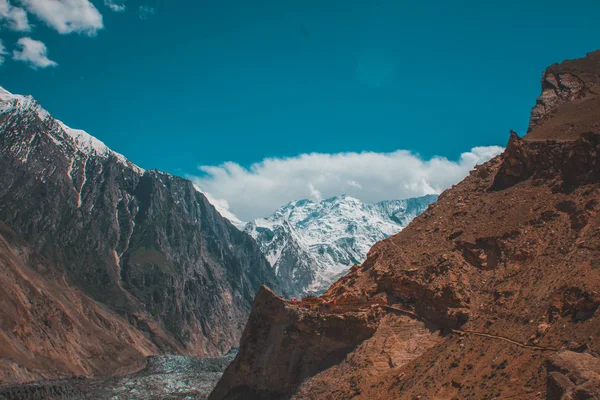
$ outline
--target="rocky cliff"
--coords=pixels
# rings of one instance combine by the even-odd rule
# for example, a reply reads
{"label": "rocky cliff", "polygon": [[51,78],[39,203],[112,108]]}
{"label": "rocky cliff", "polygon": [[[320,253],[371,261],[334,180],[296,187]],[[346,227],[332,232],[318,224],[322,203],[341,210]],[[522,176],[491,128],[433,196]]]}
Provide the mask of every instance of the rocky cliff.
{"label": "rocky cliff", "polygon": [[365,262],[337,281],[324,295],[292,303],[263,288],[257,297],[242,339],[240,351],[211,395],[211,399],[391,399],[466,399],[470,398],[569,399],[599,398],[600,319],[597,311],[600,304],[600,150],[600,116],[595,98],[600,53],[592,53],[586,58],[551,66],[543,78],[556,77],[556,99],[549,101],[548,84],[533,113],[529,134],[523,139],[512,133],[505,153],[476,168],[465,180],[440,195],[438,201],[399,234],[374,245]]}
{"label": "rocky cliff", "polygon": [[[262,283],[277,287],[275,276],[254,240],[234,227],[220,215],[201,193],[187,180],[157,171],[144,171],[85,132],[70,128],[50,115],[31,97],[11,94],[0,89],[0,219],[34,250],[64,273],[66,278],[86,296],[120,315],[144,342],[144,353],[178,353],[197,356],[216,355],[236,347],[250,309],[253,297]],[[31,349],[37,361],[49,356],[45,346]],[[88,356],[104,358],[115,349],[108,346]],[[21,364],[23,360],[3,353],[3,362]],[[108,323],[105,328],[110,331],[112,323]]]}
{"label": "rocky cliff", "polygon": [[597,115],[600,104],[600,50],[587,55],[584,59],[570,60],[550,66],[542,75],[542,93],[538,98],[532,112],[527,136],[529,140],[542,139],[568,140],[576,138],[586,132],[600,132],[600,120]]}

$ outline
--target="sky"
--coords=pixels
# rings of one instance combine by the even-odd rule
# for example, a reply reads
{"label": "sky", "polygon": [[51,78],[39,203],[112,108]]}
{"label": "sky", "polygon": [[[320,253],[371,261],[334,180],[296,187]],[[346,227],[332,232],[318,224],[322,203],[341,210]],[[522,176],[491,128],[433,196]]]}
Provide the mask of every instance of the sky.
{"label": "sky", "polygon": [[430,0],[426,2],[391,0],[196,0],[0,0],[0,85],[13,93],[33,95],[48,111],[71,127],[84,129],[143,168],[157,169],[190,178],[217,203],[246,220],[267,214],[288,201],[305,197],[324,198],[345,192],[368,202],[442,191],[459,180],[475,165],[498,153],[506,143],[510,129],[525,134],[530,110],[540,92],[540,76],[547,65],[600,48],[600,2],[540,0],[491,2]]}

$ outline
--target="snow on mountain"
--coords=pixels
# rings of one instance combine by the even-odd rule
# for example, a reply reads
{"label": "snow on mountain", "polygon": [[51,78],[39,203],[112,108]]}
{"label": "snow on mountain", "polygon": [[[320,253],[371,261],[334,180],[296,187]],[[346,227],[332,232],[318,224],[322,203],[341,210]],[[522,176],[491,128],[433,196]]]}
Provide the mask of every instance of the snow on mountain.
{"label": "snow on mountain", "polygon": [[122,155],[112,150],[101,141],[86,132],[82,130],[70,128],[65,124],[60,121],[55,119],[44,109],[39,104],[32,96],[26,96],[13,94],[0,86],[0,114],[9,113],[17,113],[24,114],[31,112],[34,114],[50,128],[51,138],[57,144],[66,141],[72,143],[79,156],[83,156],[84,158],[95,157],[105,158],[114,157],[117,161],[123,165],[131,168],[140,175],[144,173],[144,170],[132,163]]}
{"label": "snow on mountain", "polygon": [[321,293],[338,278],[347,272],[350,266],[361,263],[373,244],[398,232],[436,200],[437,195],[429,195],[413,199],[385,201],[374,204],[366,204],[345,194],[318,202],[310,200],[301,200],[292,202],[282,207],[269,217],[257,219],[247,224],[244,231],[255,238],[283,286],[293,295],[301,295]]}

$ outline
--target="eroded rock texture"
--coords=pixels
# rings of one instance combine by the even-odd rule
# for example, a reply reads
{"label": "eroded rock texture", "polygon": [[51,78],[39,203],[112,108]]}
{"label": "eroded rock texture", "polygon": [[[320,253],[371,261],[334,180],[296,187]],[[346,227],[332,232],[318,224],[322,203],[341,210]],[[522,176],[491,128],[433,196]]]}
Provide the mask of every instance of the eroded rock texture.
{"label": "eroded rock texture", "polygon": [[569,60],[550,66],[544,73],[542,77],[542,92],[532,110],[528,132],[529,140],[538,139],[572,140],[582,133],[591,131],[598,132],[600,128],[600,66],[600,50],[588,54],[585,58],[574,60]]}

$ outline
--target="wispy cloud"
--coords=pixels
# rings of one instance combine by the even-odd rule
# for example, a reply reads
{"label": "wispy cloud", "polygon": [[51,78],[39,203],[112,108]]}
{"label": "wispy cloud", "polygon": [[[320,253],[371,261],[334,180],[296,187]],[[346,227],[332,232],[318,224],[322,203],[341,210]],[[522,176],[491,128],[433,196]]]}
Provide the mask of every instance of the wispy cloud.
{"label": "wispy cloud", "polygon": [[4,45],[1,39],[0,40],[0,65],[4,64],[5,58],[4,56],[8,54]]}
{"label": "wispy cloud", "polygon": [[439,193],[464,178],[473,167],[488,160],[502,151],[501,146],[477,147],[461,155],[459,161],[452,161],[442,157],[436,157],[426,160],[409,151],[401,150],[390,153],[377,153],[371,152],[327,154],[312,153],[290,158],[269,158],[245,168],[233,162],[228,162],[218,166],[201,166],[202,176],[190,177],[200,189],[221,203],[221,210],[225,204],[227,211],[235,214],[245,221],[271,214],[275,209],[292,200],[307,198],[321,199],[345,193],[367,202],[376,202],[381,200],[409,198],[431,193]]}
{"label": "wispy cloud", "polygon": [[122,12],[126,10],[125,0],[104,0],[104,4],[108,7],[113,11],[118,12]]}
{"label": "wispy cloud", "polygon": [[52,67],[57,66],[57,63],[49,59],[47,55],[47,47],[43,42],[32,39],[28,37],[20,38],[17,43],[19,49],[13,51],[13,59],[27,63],[32,69]]}
{"label": "wispy cloud", "polygon": [[32,30],[31,29],[26,12],[23,8],[14,6],[7,1],[9,0],[0,0],[0,20],[4,26],[11,30],[24,32]]}
{"label": "wispy cloud", "polygon": [[61,34],[67,34],[75,32],[92,36],[96,34],[98,30],[103,29],[103,19],[101,14],[89,0],[20,0],[28,11]]}
{"label": "wispy cloud", "polygon": [[156,13],[156,9],[152,7],[145,5],[138,7],[138,15],[140,19],[145,20],[146,20]]}

